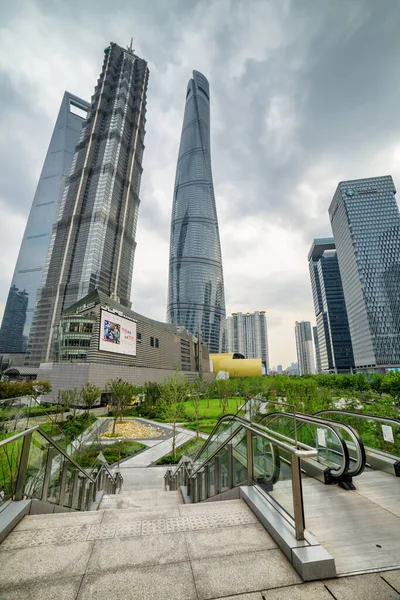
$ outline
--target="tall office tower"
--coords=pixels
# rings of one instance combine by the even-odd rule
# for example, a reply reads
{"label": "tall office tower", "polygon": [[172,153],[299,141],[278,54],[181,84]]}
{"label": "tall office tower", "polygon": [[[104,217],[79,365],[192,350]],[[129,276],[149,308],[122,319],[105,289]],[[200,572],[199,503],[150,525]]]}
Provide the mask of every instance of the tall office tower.
{"label": "tall office tower", "polygon": [[227,317],[225,327],[227,339],[226,352],[239,353],[245,356],[245,358],[259,358],[264,362],[267,374],[269,370],[268,338],[267,329],[267,323],[265,311],[256,311],[253,313],[233,313],[232,316]]}
{"label": "tall office tower", "polygon": [[179,151],[173,201],[170,244],[169,282],[168,295],[167,318],[168,322],[183,326],[196,335],[201,327],[203,341],[211,353],[219,352],[222,325],[225,317],[225,302],[221,250],[212,176],[210,146],[210,114],[209,83],[201,73],[193,70],[193,77],[187,85],[186,103]]}
{"label": "tall office tower", "polygon": [[317,328],[318,327],[314,326],[312,328],[313,334],[314,348],[315,354],[316,372],[317,374],[321,373],[321,361],[319,344],[318,339],[318,333]]}
{"label": "tall office tower", "polygon": [[298,361],[298,375],[312,374],[315,373],[315,366],[313,348],[313,344],[311,327],[311,323],[307,321],[296,322],[295,327],[296,348]]}
{"label": "tall office tower", "polygon": [[348,319],[334,238],[320,238],[314,240],[308,255],[309,267],[318,335],[318,346],[320,365],[318,369],[318,356],[316,355],[318,372],[325,373],[347,373],[351,372],[354,362]]}
{"label": "tall office tower", "polygon": [[25,352],[33,318],[37,291],[40,286],[54,221],[56,219],[66,180],[69,173],[76,146],[79,140],[83,122],[89,106],[85,101],[65,91],[48,149],[26,226],[17,261],[4,313],[0,334],[0,352]]}
{"label": "tall office tower", "polygon": [[52,360],[54,354],[53,339],[62,311],[95,288],[120,302],[123,306],[129,307],[135,246],[145,129],[146,95],[148,76],[147,63],[135,55],[131,48],[124,49],[114,43],[105,49],[103,66],[75,154],[51,240],[30,338],[26,362],[33,365]]}
{"label": "tall office tower", "polygon": [[382,370],[386,367],[400,366],[400,216],[395,197],[396,190],[391,176],[384,176],[358,180],[346,181],[339,183],[329,209],[329,213],[336,246],[348,317],[356,369],[373,369]]}

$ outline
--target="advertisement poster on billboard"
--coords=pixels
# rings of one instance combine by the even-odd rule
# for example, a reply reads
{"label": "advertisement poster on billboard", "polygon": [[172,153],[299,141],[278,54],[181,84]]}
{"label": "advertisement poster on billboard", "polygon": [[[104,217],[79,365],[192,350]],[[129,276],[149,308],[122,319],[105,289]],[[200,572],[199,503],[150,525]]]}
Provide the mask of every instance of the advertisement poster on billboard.
{"label": "advertisement poster on billboard", "polygon": [[99,350],[133,356],[136,356],[137,323],[129,319],[102,309],[101,314]]}

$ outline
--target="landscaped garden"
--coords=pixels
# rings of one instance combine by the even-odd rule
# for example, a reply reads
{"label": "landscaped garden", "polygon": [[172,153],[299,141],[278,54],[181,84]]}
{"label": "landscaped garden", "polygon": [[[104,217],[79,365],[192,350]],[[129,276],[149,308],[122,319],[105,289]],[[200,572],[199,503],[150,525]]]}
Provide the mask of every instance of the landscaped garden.
{"label": "landscaped garden", "polygon": [[147,447],[145,445],[137,442],[132,442],[122,441],[107,445],[97,443],[85,446],[74,457],[75,461],[83,467],[87,468],[91,467],[96,463],[99,453],[102,453],[108,464],[111,465],[134,455]]}

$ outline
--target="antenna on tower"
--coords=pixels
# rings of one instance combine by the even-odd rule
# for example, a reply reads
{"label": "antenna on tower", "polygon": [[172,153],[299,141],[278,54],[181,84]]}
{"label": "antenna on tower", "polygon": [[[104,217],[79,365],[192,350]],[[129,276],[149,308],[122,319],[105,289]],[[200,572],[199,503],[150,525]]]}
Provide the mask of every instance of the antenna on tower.
{"label": "antenna on tower", "polygon": [[133,49],[133,38],[132,36],[130,43],[130,45],[126,47],[127,51],[131,54],[133,54],[135,51],[135,49]]}

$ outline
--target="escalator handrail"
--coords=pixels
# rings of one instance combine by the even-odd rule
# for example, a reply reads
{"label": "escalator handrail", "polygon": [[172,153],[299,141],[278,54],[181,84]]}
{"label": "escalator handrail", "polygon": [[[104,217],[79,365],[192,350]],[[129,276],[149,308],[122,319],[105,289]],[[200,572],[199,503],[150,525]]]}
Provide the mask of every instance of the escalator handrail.
{"label": "escalator handrail", "polygon": [[[273,419],[283,417],[299,420],[303,423],[310,423],[321,426],[333,432],[339,440],[342,450],[344,458],[343,464],[341,468],[337,469],[330,468],[330,471],[334,478],[340,478],[349,473],[350,465],[350,458],[347,445],[341,433],[335,428],[336,422],[317,418],[310,415],[306,415],[302,413],[278,412],[274,412],[264,415],[261,421],[262,422],[266,419]],[[361,452],[357,452],[357,456],[364,456],[365,460],[365,451],[362,443],[360,439],[359,447]],[[358,467],[356,474],[360,472]],[[343,429],[350,429],[345,426]],[[364,455],[362,452],[364,449]],[[365,463],[362,469],[364,469]]]}
{"label": "escalator handrail", "polygon": [[316,415],[329,413],[355,417],[368,420],[373,420],[386,423],[391,423],[396,425],[400,427],[400,420],[390,417],[386,417],[361,413],[354,412],[337,409],[324,409],[313,414]]}
{"label": "escalator handrail", "polygon": [[252,424],[247,420],[232,414],[228,414],[220,418],[210,436],[204,445],[192,460],[192,464],[195,464],[210,442],[211,437],[215,431],[224,420],[231,420],[239,422],[240,426],[234,431],[195,469],[191,472],[191,477],[199,471],[219,453],[240,431],[244,429],[251,432],[255,435],[263,438],[282,449],[300,458],[307,458],[317,456],[317,450],[309,446],[304,445],[309,449],[303,450],[297,448],[293,445],[291,445],[275,438],[268,429],[257,424]]}
{"label": "escalator handrail", "polygon": [[[295,413],[296,418],[300,418],[301,420],[325,426],[326,427],[332,425],[335,429],[339,428],[345,430],[348,435],[353,439],[357,453],[356,467],[351,471],[349,463],[349,470],[348,474],[352,476],[358,476],[365,470],[366,464],[366,451],[362,440],[357,431],[349,425],[336,421],[328,419],[324,419],[315,415],[311,415],[303,413]],[[346,449],[348,444],[345,441]],[[290,413],[282,413],[285,414],[292,414]],[[274,414],[273,412],[268,414]],[[281,412],[276,414],[282,414]],[[351,463],[350,457],[349,460]]]}

